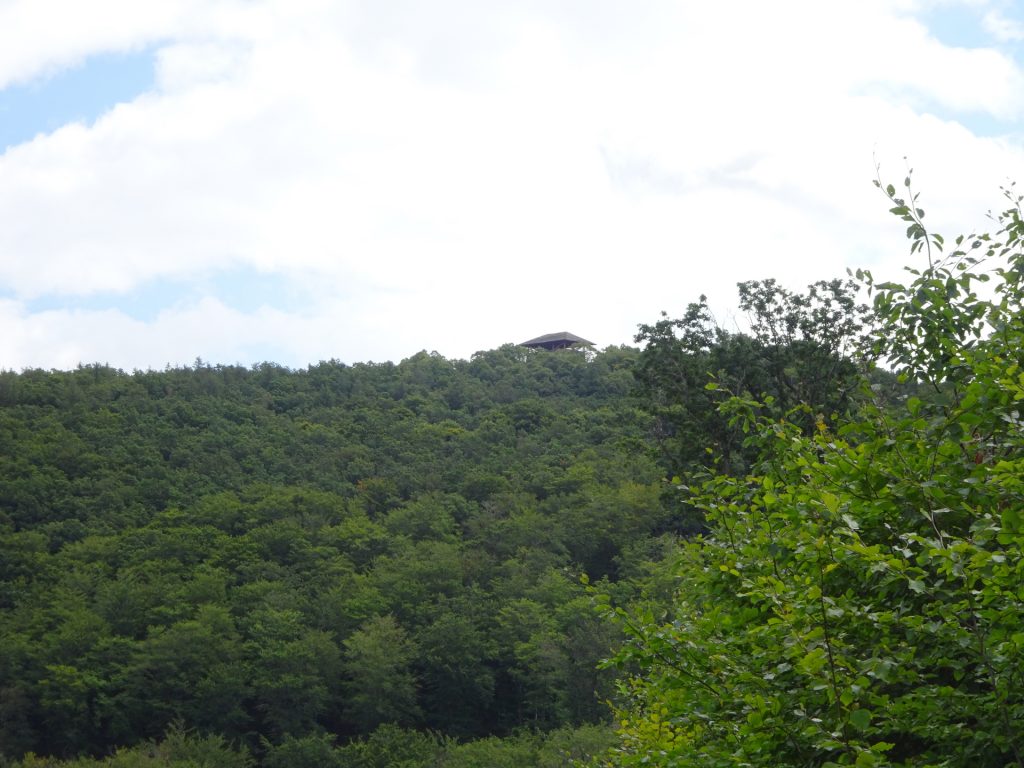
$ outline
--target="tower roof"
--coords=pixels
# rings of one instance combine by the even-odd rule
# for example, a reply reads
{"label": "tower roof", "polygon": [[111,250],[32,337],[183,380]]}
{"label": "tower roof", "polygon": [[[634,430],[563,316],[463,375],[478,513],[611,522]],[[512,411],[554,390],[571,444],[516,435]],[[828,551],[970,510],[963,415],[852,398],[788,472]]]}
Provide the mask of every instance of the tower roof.
{"label": "tower roof", "polygon": [[593,342],[587,340],[581,337],[566,331],[543,335],[521,343],[520,346],[536,348],[555,349],[559,349],[577,345],[593,346]]}

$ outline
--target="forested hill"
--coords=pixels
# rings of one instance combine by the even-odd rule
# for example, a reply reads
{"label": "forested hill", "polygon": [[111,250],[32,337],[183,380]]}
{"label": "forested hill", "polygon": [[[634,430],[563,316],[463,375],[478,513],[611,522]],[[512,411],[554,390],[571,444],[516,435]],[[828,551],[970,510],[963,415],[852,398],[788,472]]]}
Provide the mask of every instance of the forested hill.
{"label": "forested hill", "polygon": [[[749,334],[718,328],[704,299],[638,330],[645,349],[547,352],[508,346],[456,362],[423,352],[399,364],[321,364],[308,369],[207,367],[127,374],[98,365],[67,372],[0,373],[0,768],[429,768],[694,765],[1024,767],[1024,481],[1024,359],[1024,198],[1012,194],[995,233],[955,239],[958,249],[939,259],[945,240],[924,228],[922,214],[888,184],[883,190],[929,267],[910,270],[908,283],[876,283],[869,271],[793,294],[772,280],[739,283],[740,309],[750,316]],[[858,286],[874,297],[870,308],[857,303]]]}
{"label": "forested hill", "polygon": [[461,361],[423,352],[398,364],[323,363],[297,372],[265,363],[252,369],[207,365],[129,374],[99,365],[63,372],[0,372],[0,760],[49,765],[28,752],[64,759],[104,756],[149,741],[149,751],[121,752],[124,765],[157,764],[159,742],[208,755],[189,764],[244,764],[250,754],[266,765],[371,764],[373,743],[425,740],[448,755],[447,765],[487,764],[487,748],[519,765],[563,762],[574,748],[600,750],[607,741],[611,678],[596,666],[617,642],[616,629],[597,617],[579,575],[622,583],[672,526],[660,501],[664,481],[647,448],[651,420],[631,397],[636,349],[554,353],[507,346]]}

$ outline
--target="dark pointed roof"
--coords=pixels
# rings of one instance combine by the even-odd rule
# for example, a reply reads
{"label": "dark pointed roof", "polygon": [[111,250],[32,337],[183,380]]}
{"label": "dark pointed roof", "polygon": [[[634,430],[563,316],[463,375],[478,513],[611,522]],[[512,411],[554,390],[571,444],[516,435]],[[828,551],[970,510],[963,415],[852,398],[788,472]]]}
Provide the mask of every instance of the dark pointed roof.
{"label": "dark pointed roof", "polygon": [[563,348],[579,344],[582,345],[593,346],[593,342],[587,340],[569,332],[564,331],[562,332],[547,334],[521,343],[520,346],[550,349],[556,349]]}

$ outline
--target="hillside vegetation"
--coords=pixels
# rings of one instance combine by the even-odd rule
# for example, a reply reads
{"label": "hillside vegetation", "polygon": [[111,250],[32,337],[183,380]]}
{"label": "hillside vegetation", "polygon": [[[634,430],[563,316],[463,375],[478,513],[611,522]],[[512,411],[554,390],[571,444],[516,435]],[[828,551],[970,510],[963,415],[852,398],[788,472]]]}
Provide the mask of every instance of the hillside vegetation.
{"label": "hillside vegetation", "polygon": [[[718,328],[703,299],[638,331],[644,347],[550,352],[507,346],[458,362],[423,352],[396,365],[323,363],[304,370],[207,366],[128,374],[97,365],[70,372],[0,372],[0,765],[22,768],[242,767],[759,766],[1024,767],[1024,421],[1024,216],[1013,192],[995,231],[946,242],[926,229],[908,175],[905,193],[883,189],[923,265],[901,283],[878,283],[867,271],[792,294],[771,280],[740,284],[740,306],[750,320],[746,333]],[[873,306],[857,303],[859,285]]]}
{"label": "hillside vegetation", "polygon": [[30,753],[60,757],[99,756],[177,731],[180,744],[209,735],[263,757],[286,745],[344,743],[390,724],[464,741],[506,735],[517,729],[546,732],[608,721],[613,672],[596,668],[618,642],[618,630],[595,613],[579,577],[622,581],[673,526],[659,499],[664,476],[645,449],[650,420],[631,397],[636,349],[552,353],[508,346],[458,362],[424,352],[398,364],[322,364],[303,370],[207,366],[129,374],[101,366],[0,374],[0,744],[8,760]]}

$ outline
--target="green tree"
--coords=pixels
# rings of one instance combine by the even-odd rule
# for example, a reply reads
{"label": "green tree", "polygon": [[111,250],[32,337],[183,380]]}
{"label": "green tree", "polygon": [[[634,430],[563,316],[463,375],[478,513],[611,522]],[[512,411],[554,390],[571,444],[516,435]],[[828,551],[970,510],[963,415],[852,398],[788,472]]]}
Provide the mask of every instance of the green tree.
{"label": "green tree", "polygon": [[135,747],[118,749],[115,754],[105,759],[93,760],[86,758],[65,761],[48,758],[41,758],[31,753],[27,754],[22,761],[12,764],[16,768],[198,768],[252,768],[253,761],[248,751],[234,747],[218,736],[200,736],[176,726],[171,727],[162,740],[147,742]]}
{"label": "green tree", "polygon": [[381,724],[413,725],[420,720],[421,714],[417,701],[418,681],[411,667],[418,649],[392,615],[372,618],[344,642],[345,652],[343,668],[346,678],[346,719],[355,725],[360,732],[368,732]]}
{"label": "green tree", "polygon": [[177,623],[167,628],[158,627],[138,646],[134,659],[121,679],[123,687],[117,698],[134,711],[134,733],[142,735],[161,732],[174,720],[194,727],[198,725],[223,735],[237,738],[246,732],[251,722],[241,707],[249,691],[241,659],[242,647],[230,615],[224,607],[208,605],[200,608],[195,618]]}
{"label": "green tree", "polygon": [[[754,458],[741,433],[717,410],[717,399],[705,386],[712,380],[737,395],[750,394],[760,399],[778,416],[784,415],[810,434],[818,415],[844,414],[850,409],[859,378],[851,355],[860,336],[865,308],[856,301],[857,286],[853,281],[820,281],[808,286],[806,293],[792,293],[771,280],[739,282],[740,308],[749,315],[750,333],[733,332],[718,326],[703,296],[676,320],[665,315],[653,325],[641,325],[635,341],[646,343],[634,371],[642,401],[655,418],[655,434],[660,444],[662,461],[670,475],[682,475],[704,466],[734,473],[746,469]],[[800,406],[809,406],[809,411],[793,411]]]}
{"label": "green tree", "polygon": [[[737,396],[722,404],[722,416],[745,430],[756,459],[746,474],[718,474],[692,491],[691,503],[706,513],[708,535],[682,546],[674,571],[679,585],[669,617],[660,616],[656,605],[616,611],[632,638],[617,659],[641,670],[624,681],[623,740],[618,761],[621,765],[910,766],[970,766],[982,768],[1024,765],[1024,616],[1020,575],[1024,572],[1024,434],[1020,431],[1019,402],[1024,399],[1024,248],[1020,197],[999,218],[999,232],[957,239],[957,249],[942,259],[943,238],[926,230],[907,177],[907,199],[886,187],[893,213],[908,221],[913,251],[928,253],[928,267],[912,271],[909,284],[876,284],[867,272],[860,276],[874,293],[873,352],[895,366],[901,378],[928,383],[931,397],[911,397],[894,410],[868,404],[835,431],[822,420],[810,436],[800,423],[766,416],[761,402]],[[991,276],[996,284],[992,299],[980,298],[975,285]],[[988,258],[991,272],[979,271]]]}
{"label": "green tree", "polygon": [[299,738],[286,736],[279,745],[265,744],[266,752],[262,761],[263,768],[341,768],[343,764],[341,754],[335,747],[333,737],[326,734],[310,734]]}
{"label": "green tree", "polygon": [[340,760],[339,764],[345,768],[431,768],[445,764],[442,760],[444,749],[443,741],[431,734],[403,728],[394,724],[383,724],[366,737],[355,740],[338,750]]}
{"label": "green tree", "polygon": [[297,735],[314,730],[318,720],[328,708],[341,667],[341,653],[329,633],[305,627],[298,611],[267,608],[257,612],[251,622],[249,631],[253,638],[248,645],[253,668],[251,685],[257,709],[264,722],[263,732],[276,739],[286,734]]}
{"label": "green tree", "polygon": [[435,621],[418,632],[416,638],[422,670],[422,697],[426,722],[431,727],[456,737],[476,735],[486,730],[484,726],[493,704],[495,684],[494,670],[490,661],[492,654],[488,641],[472,616],[456,611],[463,606],[455,605],[441,612]]}

